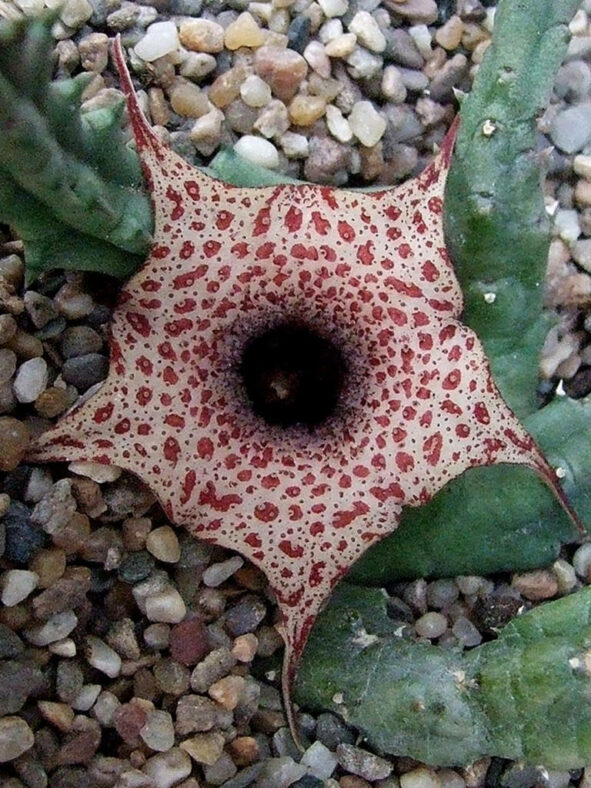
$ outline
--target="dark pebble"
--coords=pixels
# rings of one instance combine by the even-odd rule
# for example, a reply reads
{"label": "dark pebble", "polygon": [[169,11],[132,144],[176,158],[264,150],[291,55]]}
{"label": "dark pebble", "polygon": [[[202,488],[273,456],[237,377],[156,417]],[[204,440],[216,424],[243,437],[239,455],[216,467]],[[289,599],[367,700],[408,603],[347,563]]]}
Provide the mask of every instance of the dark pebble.
{"label": "dark pebble", "polygon": [[288,48],[296,51],[301,54],[309,42],[311,25],[311,21],[308,17],[301,15],[297,15],[291,22],[288,29]]}
{"label": "dark pebble", "polygon": [[105,593],[113,587],[115,580],[111,572],[105,570],[101,567],[92,566],[91,569],[90,588],[89,590],[94,593]]}
{"label": "dark pebble", "polygon": [[0,622],[0,659],[13,659],[19,655],[24,649],[24,645],[21,639],[15,632],[5,625]]}
{"label": "dark pebble", "polygon": [[385,59],[411,69],[422,69],[425,62],[409,33],[405,30],[398,28],[394,29],[385,29],[383,32],[386,39],[386,48],[383,54]]}
{"label": "dark pebble", "polygon": [[43,341],[56,338],[63,332],[67,325],[66,319],[60,316],[50,321],[44,326],[35,332],[35,336],[39,339]]}
{"label": "dark pebble", "polygon": [[26,564],[37,551],[45,545],[46,537],[41,529],[31,521],[31,513],[27,506],[17,501],[11,504],[4,518],[4,523],[6,531],[6,540],[4,557],[20,565]]}
{"label": "dark pebble", "polygon": [[84,682],[84,676],[81,668],[77,663],[67,660],[60,660],[57,667],[56,676],[56,689],[59,700],[65,703],[72,703],[81,692]]}
{"label": "dark pebble", "polygon": [[591,392],[591,367],[587,366],[580,368],[571,380],[564,381],[563,385],[566,395],[572,398],[577,399],[584,397]]}
{"label": "dark pebble", "polygon": [[438,0],[438,21],[440,25],[444,25],[449,19],[456,11],[456,0]]}
{"label": "dark pebble", "polygon": [[518,598],[507,594],[503,595],[496,595],[492,594],[487,596],[479,597],[475,602],[472,609],[472,616],[473,622],[479,629],[490,633],[490,632],[503,626],[516,616],[519,609],[524,603]]}
{"label": "dark pebble", "polygon": [[145,550],[141,550],[129,554],[122,560],[118,570],[118,575],[119,579],[126,583],[135,584],[147,578],[155,567],[155,560],[151,554]]}
{"label": "dark pebble", "polygon": [[85,768],[77,767],[58,767],[51,775],[49,784],[49,788],[91,788],[90,778]]}
{"label": "dark pebble", "polygon": [[112,310],[104,305],[100,304],[95,306],[91,313],[86,318],[88,325],[95,328],[109,322],[112,315]]}
{"label": "dark pebble", "polygon": [[342,743],[353,744],[355,740],[355,736],[345,723],[335,715],[330,713],[323,713],[317,718],[316,734],[316,738],[330,750],[334,751],[338,745]]}
{"label": "dark pebble", "polygon": [[30,694],[38,690],[44,680],[38,667],[30,661],[11,660],[0,664],[0,717],[16,713],[21,710]]}
{"label": "dark pebble", "polygon": [[225,627],[230,634],[235,637],[254,631],[264,619],[267,611],[264,603],[259,597],[252,595],[245,595],[237,603],[225,613]]}
{"label": "dark pebble", "polygon": [[25,465],[21,465],[13,471],[5,474],[2,486],[2,491],[9,495],[13,499],[23,499],[27,487],[29,483],[32,471],[32,467]]}
{"label": "dark pebble", "polygon": [[500,779],[500,785],[506,788],[535,788],[533,787],[547,784],[547,776],[543,767],[537,766],[529,766],[521,763],[517,763],[509,766]]}
{"label": "dark pebble", "polygon": [[292,784],[292,788],[322,788],[325,784],[323,781],[311,775],[305,775],[304,777]]}
{"label": "dark pebble", "polygon": [[101,350],[103,343],[102,337],[90,326],[81,325],[71,327],[65,330],[62,335],[60,342],[60,349],[64,359],[69,359],[96,353]]}
{"label": "dark pebble", "polygon": [[93,385],[101,381],[106,377],[108,370],[109,362],[107,357],[97,353],[90,353],[66,360],[62,368],[62,375],[65,381],[70,384],[75,386],[79,391],[84,391]]}
{"label": "dark pebble", "polygon": [[397,597],[389,597],[386,603],[386,610],[388,618],[396,622],[407,623],[414,623],[414,615],[412,609],[401,599]]}

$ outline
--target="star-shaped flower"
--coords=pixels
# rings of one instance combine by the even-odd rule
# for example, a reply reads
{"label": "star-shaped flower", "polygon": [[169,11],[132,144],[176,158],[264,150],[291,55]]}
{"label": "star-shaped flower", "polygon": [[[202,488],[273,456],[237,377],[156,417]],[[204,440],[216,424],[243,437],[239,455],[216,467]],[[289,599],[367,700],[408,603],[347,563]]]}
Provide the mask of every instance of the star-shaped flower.
{"label": "star-shaped flower", "polygon": [[498,393],[476,335],[459,321],[463,297],[445,247],[442,224],[442,195],[455,137],[452,129],[435,159],[420,176],[398,188],[365,194],[305,184],[262,188],[235,188],[213,179],[178,157],[154,134],[140,110],[118,43],[114,53],[155,212],[155,238],[147,263],[124,287],[112,324],[110,373],[101,390],[41,437],[29,456],[36,461],[85,460],[121,466],[138,475],[156,494],[172,522],[185,526],[196,536],[242,553],[264,570],[278,599],[286,641],[284,688],[287,701],[297,663],[318,612],[334,584],[369,546],[396,528],[403,506],[423,504],[449,481],[469,467],[503,462],[529,464],[558,491],[554,473]]}

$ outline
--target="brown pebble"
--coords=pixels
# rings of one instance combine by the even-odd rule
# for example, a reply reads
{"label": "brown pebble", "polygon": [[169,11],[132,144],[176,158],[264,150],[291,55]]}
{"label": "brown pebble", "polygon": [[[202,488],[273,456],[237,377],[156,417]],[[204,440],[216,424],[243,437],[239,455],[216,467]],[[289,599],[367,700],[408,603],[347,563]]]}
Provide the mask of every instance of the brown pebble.
{"label": "brown pebble", "polygon": [[18,326],[16,321],[12,315],[6,314],[2,314],[0,317],[0,346],[4,345],[14,337],[17,331]]}
{"label": "brown pebble", "polygon": [[21,421],[11,417],[5,416],[0,418],[0,445],[3,449],[0,453],[0,471],[11,471],[15,469],[23,458],[26,452],[30,438],[29,428]]}
{"label": "brown pebble", "polygon": [[555,574],[549,569],[540,569],[512,576],[512,586],[521,593],[522,596],[531,601],[537,601],[550,598],[558,594],[558,582]]}
{"label": "brown pebble", "polygon": [[157,125],[166,126],[170,120],[170,110],[163,91],[162,88],[157,87],[153,87],[148,90],[149,110],[153,123]]}
{"label": "brown pebble", "polygon": [[96,518],[105,512],[107,508],[103,498],[101,487],[98,483],[89,478],[71,477],[71,490],[77,504],[79,511],[83,513],[89,517]]}
{"label": "brown pebble", "polygon": [[289,115],[294,125],[299,126],[309,126],[318,120],[325,114],[326,102],[322,97],[314,96],[296,95],[291,102],[289,106]]}
{"label": "brown pebble", "polygon": [[18,329],[14,336],[6,343],[6,347],[14,351],[17,355],[23,359],[28,360],[43,356],[43,345],[41,340],[22,330]]}
{"label": "brown pebble", "polygon": [[249,74],[250,70],[246,65],[239,64],[220,75],[212,84],[209,91],[209,100],[218,108],[224,108],[238,97],[241,85]]}
{"label": "brown pebble", "polygon": [[236,20],[228,25],[225,31],[224,41],[226,48],[233,51],[242,47],[255,48],[262,46],[265,41],[266,36],[264,31],[260,28],[254,17],[248,12],[243,12],[238,16]]}
{"label": "brown pebble", "polygon": [[294,97],[301,83],[306,77],[308,70],[308,65],[302,55],[293,50],[269,46],[263,46],[256,51],[254,62],[255,71],[271,88],[274,95],[283,101],[288,101]]}
{"label": "brown pebble", "polygon": [[211,650],[211,646],[207,629],[203,621],[198,616],[186,619],[172,627],[170,635],[170,652],[173,660],[187,666],[194,665],[201,661]]}
{"label": "brown pebble", "polygon": [[72,555],[80,551],[83,547],[90,535],[91,530],[90,523],[88,516],[79,512],[74,512],[67,524],[53,533],[52,538],[54,545],[63,549],[67,555]]}
{"label": "brown pebble", "polygon": [[187,19],[182,21],[179,30],[179,39],[182,45],[188,50],[197,52],[214,53],[222,51],[224,46],[224,28],[216,22],[204,19]]}
{"label": "brown pebble", "polygon": [[35,554],[30,563],[30,569],[36,573],[39,577],[38,586],[41,588],[48,588],[60,578],[64,573],[66,566],[66,555],[64,549],[54,547],[40,550]]}
{"label": "brown pebble", "polygon": [[258,646],[258,638],[252,633],[247,633],[237,637],[234,641],[232,649],[232,653],[239,662],[247,663],[251,661],[256,654]]}
{"label": "brown pebble", "polygon": [[132,517],[123,521],[122,528],[122,532],[123,544],[126,550],[134,552],[144,549],[146,544],[147,537],[152,528],[152,523],[150,519],[145,517]]}
{"label": "brown pebble", "polygon": [[74,721],[70,731],[56,757],[56,765],[63,765],[86,764],[90,762],[96,753],[101,740],[101,730],[97,721],[79,714]]}
{"label": "brown pebble", "polygon": [[254,566],[247,564],[236,571],[233,576],[234,580],[240,585],[254,592],[261,591],[266,588],[268,582],[263,572]]}
{"label": "brown pebble", "polygon": [[229,675],[212,684],[208,691],[209,696],[226,709],[231,710],[235,709],[239,702],[241,694],[244,690],[246,686],[246,682],[243,677],[234,675]]}
{"label": "brown pebble", "polygon": [[69,396],[65,389],[53,386],[50,386],[41,393],[35,401],[35,408],[38,414],[45,418],[53,418],[64,412],[69,407]]}
{"label": "brown pebble", "polygon": [[241,767],[247,766],[257,761],[259,757],[260,753],[258,742],[255,738],[248,736],[239,736],[227,745],[227,750],[236,766]]}
{"label": "brown pebble", "polygon": [[371,788],[371,784],[362,778],[357,776],[348,775],[343,777],[339,780],[339,784],[340,788]]}
{"label": "brown pebble", "polygon": [[55,582],[51,587],[46,589],[33,599],[32,606],[35,617],[40,620],[47,620],[54,614],[79,607],[85,599],[91,583],[91,573],[89,568],[80,566],[68,567],[62,577]]}
{"label": "brown pebble", "polygon": [[113,723],[115,728],[123,741],[132,746],[139,746],[141,741],[139,733],[141,729],[146,722],[148,715],[148,708],[138,702],[133,701],[128,703],[123,704],[116,709],[113,715]]}
{"label": "brown pebble", "polygon": [[73,710],[68,704],[48,701],[39,701],[37,705],[42,716],[46,720],[61,731],[66,732],[70,730],[75,715]]}

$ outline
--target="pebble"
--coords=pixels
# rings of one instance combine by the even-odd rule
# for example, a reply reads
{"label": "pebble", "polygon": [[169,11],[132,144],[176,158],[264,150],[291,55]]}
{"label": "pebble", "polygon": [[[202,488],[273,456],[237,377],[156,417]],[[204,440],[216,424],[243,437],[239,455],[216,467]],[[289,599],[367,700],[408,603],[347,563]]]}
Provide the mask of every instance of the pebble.
{"label": "pebble", "polygon": [[446,617],[440,613],[429,611],[419,618],[415,623],[415,630],[419,636],[431,639],[439,637],[447,630],[448,623]]}
{"label": "pebble", "polygon": [[326,18],[341,17],[347,12],[349,5],[348,0],[318,0],[318,3]]}
{"label": "pebble", "polygon": [[177,623],[183,620],[186,613],[186,607],[182,598],[176,589],[170,587],[151,595],[147,596],[145,600],[145,610],[147,618],[151,621],[170,623]]}
{"label": "pebble", "polygon": [[66,27],[76,30],[80,28],[83,24],[89,20],[93,13],[93,6],[86,0],[68,0],[62,5],[60,13],[60,18]]}
{"label": "pebble", "polygon": [[270,86],[265,82],[256,74],[250,74],[240,87],[240,94],[242,99],[249,107],[258,108],[266,106],[271,101],[272,95]]}
{"label": "pebble", "polygon": [[13,660],[21,654],[24,649],[24,645],[17,633],[4,624],[0,623],[0,659],[4,659]]}
{"label": "pebble", "polygon": [[39,395],[35,401],[35,408],[38,414],[44,418],[51,419],[63,413],[71,404],[70,396],[67,389],[50,386]]}
{"label": "pebble", "polygon": [[401,69],[393,65],[389,65],[383,71],[381,83],[381,89],[384,97],[396,104],[404,103],[407,97],[407,90]]}
{"label": "pebble", "polygon": [[109,362],[107,357],[98,353],[90,353],[67,359],[62,368],[61,373],[64,380],[75,387],[80,391],[85,391],[92,386],[104,380],[108,372]]}
{"label": "pebble", "polygon": [[459,616],[453,624],[452,631],[455,636],[464,647],[472,647],[480,644],[482,640],[482,635],[470,620],[464,616]]}
{"label": "pebble", "polygon": [[11,471],[17,468],[24,456],[28,446],[30,435],[27,425],[15,418],[8,416],[0,416],[0,444],[2,448],[0,455],[0,471]]}
{"label": "pebble", "polygon": [[265,760],[256,780],[256,784],[257,788],[287,788],[305,775],[306,771],[306,766],[296,763],[289,755],[277,758],[269,758]]}
{"label": "pebble", "polygon": [[392,773],[392,765],[384,759],[351,744],[341,743],[336,747],[336,755],[339,765],[344,769],[354,774],[370,781],[387,778]]}
{"label": "pebble", "polygon": [[187,52],[186,56],[180,67],[180,75],[187,78],[198,81],[215,70],[217,63],[215,57],[211,54],[200,52]]}
{"label": "pebble", "polygon": [[86,641],[86,657],[89,664],[110,678],[114,678],[118,676],[121,670],[122,660],[118,653],[99,638],[92,635],[88,635]]}
{"label": "pebble", "polygon": [[186,19],[181,22],[179,30],[179,35],[180,43],[189,50],[200,53],[217,53],[222,51],[224,46],[224,28],[216,22],[206,19]]}
{"label": "pebble", "polygon": [[348,25],[349,32],[355,34],[359,43],[374,53],[382,53],[386,48],[386,39],[381,29],[373,16],[366,11],[360,10],[353,17]]}
{"label": "pebble", "polygon": [[[20,502],[15,501],[10,504],[8,511],[4,516],[3,523],[5,530],[5,544],[4,557],[18,564],[26,564],[31,558],[45,543],[45,536],[37,524],[32,521],[30,509]],[[2,437],[2,419],[0,419],[0,440]]]}
{"label": "pebble", "polygon": [[579,212],[575,210],[569,210],[559,209],[556,213],[554,217],[553,227],[554,235],[560,238],[569,245],[575,242],[581,234],[581,228],[579,222]]}
{"label": "pebble", "polygon": [[438,14],[438,9],[435,0],[389,0],[387,5],[394,13],[403,18],[409,20],[414,24],[431,24],[437,20]]}
{"label": "pebble", "polygon": [[357,42],[357,36],[353,33],[344,33],[328,41],[325,46],[325,54],[330,58],[344,59],[350,56],[356,48]]}
{"label": "pebble", "polygon": [[13,390],[17,400],[21,403],[30,403],[36,400],[39,395],[44,391],[47,386],[48,380],[48,369],[46,361],[42,358],[34,358],[22,363],[18,369],[13,385]]}
{"label": "pebble", "polygon": [[[286,132],[282,137],[280,143],[283,151],[286,157],[295,159],[306,158],[309,150],[309,144],[306,136],[292,132]],[[329,108],[327,105],[327,111]]]}
{"label": "pebble", "polygon": [[13,607],[26,599],[37,586],[39,581],[38,575],[32,571],[17,569],[10,569],[3,573],[1,579],[1,590],[0,599],[6,607]]}
{"label": "pebble", "polygon": [[293,50],[268,45],[258,48],[255,54],[253,63],[256,74],[270,86],[273,93],[277,98],[285,102],[289,101],[297,92],[300,85],[307,75],[308,71],[308,66],[303,56]]}
{"label": "pebble", "polygon": [[173,747],[168,752],[156,755],[148,759],[142,767],[142,771],[154,781],[155,788],[171,788],[179,783],[190,775],[192,769],[191,760],[185,752],[177,747]]}
{"label": "pebble", "polygon": [[257,653],[258,643],[257,637],[251,633],[246,634],[235,637],[231,652],[239,662],[248,663],[252,661]]}
{"label": "pebble", "polygon": [[46,296],[32,290],[27,290],[23,297],[25,308],[34,326],[38,329],[42,328],[48,323],[59,315],[52,300]]}
{"label": "pebble", "polygon": [[332,752],[320,741],[316,741],[305,751],[301,758],[301,764],[307,766],[311,774],[321,780],[326,780],[332,775],[337,765],[337,756]]}
{"label": "pebble", "polygon": [[231,710],[235,709],[246,686],[246,680],[241,676],[230,675],[222,678],[212,684],[208,690],[209,696],[227,710]]}
{"label": "pebble", "polygon": [[12,716],[5,716],[0,721],[0,763],[5,763],[16,759],[33,746],[34,742],[34,735],[26,721],[20,717]]}
{"label": "pebble", "polygon": [[246,47],[254,49],[260,47],[264,44],[266,37],[265,32],[261,29],[253,16],[248,12],[244,12],[239,15],[237,19],[228,26],[225,31],[224,41],[226,48],[232,51],[236,50],[242,47]]}
{"label": "pebble", "polygon": [[251,595],[246,595],[239,600],[232,608],[228,609],[225,615],[225,627],[230,634],[235,637],[255,630],[263,620],[267,612],[266,606],[259,596]]}
{"label": "pebble", "polygon": [[139,732],[140,737],[151,750],[158,752],[167,752],[174,746],[175,738],[175,734],[171,714],[164,710],[154,709],[148,713],[146,721]]}
{"label": "pebble", "polygon": [[48,701],[40,701],[36,704],[43,718],[63,732],[67,732],[71,728],[74,717],[74,710],[67,704]]}
{"label": "pebble", "polygon": [[57,613],[44,623],[23,631],[24,636],[28,642],[35,646],[42,647],[66,637],[74,630],[78,623],[78,619],[72,610]]}
{"label": "pebble", "polygon": [[511,584],[522,596],[531,601],[538,601],[550,598],[557,595],[558,591],[558,582],[556,576],[551,569],[542,569],[514,575]]}
{"label": "pebble", "polygon": [[585,543],[578,547],[573,556],[572,562],[576,575],[588,583],[591,579],[591,543]]}
{"label": "pebble", "polygon": [[312,69],[324,79],[329,79],[331,72],[331,64],[328,56],[322,43],[318,41],[311,41],[306,47],[303,52],[303,56]]}
{"label": "pebble", "polygon": [[207,628],[201,619],[194,615],[172,627],[170,634],[170,652],[173,659],[183,665],[190,666],[199,663],[211,650],[210,641]]}
{"label": "pebble", "polygon": [[326,107],[326,117],[327,127],[329,131],[335,139],[342,143],[346,143],[351,141],[353,137],[353,133],[348,120],[344,118],[340,110],[334,105],[331,104]]}
{"label": "pebble", "polygon": [[426,596],[428,605],[437,609],[442,609],[450,606],[456,601],[459,595],[459,589],[452,579],[439,579],[429,583],[426,590]]}
{"label": "pebble", "polygon": [[152,62],[177,50],[179,46],[179,37],[175,23],[171,21],[165,21],[161,22],[155,22],[148,27],[144,36],[135,46],[135,53],[142,59],[147,62]]}
{"label": "pebble", "polygon": [[570,154],[576,153],[583,149],[591,140],[591,103],[585,103],[567,108],[557,113],[550,128],[550,136],[555,146],[565,153]]}
{"label": "pebble", "polygon": [[558,559],[552,566],[552,570],[555,574],[558,585],[558,594],[568,594],[573,590],[576,584],[576,573],[574,567],[566,561],[562,559]]}
{"label": "pebble", "polygon": [[383,135],[386,129],[386,122],[383,117],[379,114],[372,102],[366,101],[358,101],[354,105],[348,120],[352,132],[364,146],[369,147],[376,145]]}
{"label": "pebble", "polygon": [[203,583],[209,587],[217,587],[230,578],[236,571],[242,567],[244,563],[244,559],[239,556],[235,556],[222,562],[211,564],[205,571],[203,575]]}
{"label": "pebble", "polygon": [[464,30],[464,25],[461,18],[456,13],[447,20],[447,22],[436,31],[435,38],[436,42],[446,50],[451,51],[457,48],[461,43]]}
{"label": "pebble", "polygon": [[16,321],[12,315],[6,314],[0,314],[0,346],[5,344],[15,336],[18,326]]}
{"label": "pebble", "polygon": [[441,780],[436,772],[432,769],[425,767],[418,767],[407,772],[400,776],[400,788],[442,788]]}
{"label": "pebble", "polygon": [[239,155],[257,165],[271,169],[276,169],[279,165],[279,157],[277,149],[270,141],[253,135],[244,135],[234,144],[234,149]]}
{"label": "pebble", "polygon": [[225,741],[224,735],[218,731],[200,733],[186,739],[180,744],[180,748],[187,753],[196,763],[212,765],[219,759],[222,753]]}
{"label": "pebble", "polygon": [[93,72],[100,73],[104,71],[108,64],[109,44],[109,40],[107,35],[103,33],[91,33],[80,40],[78,47],[83,70]]}
{"label": "pebble", "polygon": [[288,109],[290,118],[293,124],[297,126],[309,126],[318,120],[324,115],[326,107],[326,102],[324,98],[319,96],[303,95],[296,95],[291,101]]}
{"label": "pebble", "polygon": [[148,535],[146,541],[146,549],[158,560],[167,563],[178,563],[180,556],[180,545],[176,533],[169,525],[165,525],[152,530]]}
{"label": "pebble", "polygon": [[229,673],[236,663],[236,658],[227,647],[221,647],[212,651],[197,664],[192,673],[190,681],[193,691],[199,693],[204,693],[217,681]]}

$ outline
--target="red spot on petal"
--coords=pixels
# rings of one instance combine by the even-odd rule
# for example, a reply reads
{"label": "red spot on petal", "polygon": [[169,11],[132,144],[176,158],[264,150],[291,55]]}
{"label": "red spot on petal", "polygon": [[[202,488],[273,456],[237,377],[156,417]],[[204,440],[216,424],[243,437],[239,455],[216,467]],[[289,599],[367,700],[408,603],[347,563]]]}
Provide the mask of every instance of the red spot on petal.
{"label": "red spot on petal", "polygon": [[214,446],[213,442],[210,438],[204,437],[198,440],[197,445],[197,452],[200,458],[205,459],[211,459],[213,455],[214,450]]}
{"label": "red spot on petal", "polygon": [[477,421],[482,424],[487,425],[490,423],[490,415],[487,408],[484,403],[480,402],[475,404],[474,409],[474,415]]}
{"label": "red spot on petal", "polygon": [[405,452],[397,452],[395,459],[396,464],[401,471],[405,473],[413,469],[415,464],[412,456]]}
{"label": "red spot on petal", "polygon": [[338,223],[337,228],[339,236],[345,241],[350,243],[354,240],[355,236],[355,232],[352,226],[344,220],[340,220]]}
{"label": "red spot on petal", "polygon": [[281,551],[286,555],[291,558],[299,558],[303,556],[304,550],[302,546],[298,545],[294,545],[291,541],[287,540],[280,541],[278,546]]}
{"label": "red spot on petal", "polygon": [[291,233],[295,232],[301,228],[303,216],[300,209],[292,205],[287,212],[284,220],[284,224]]}
{"label": "red spot on petal", "polygon": [[151,334],[151,328],[148,320],[145,315],[134,312],[126,312],[125,315],[127,321],[134,329],[137,333],[146,338]]}

